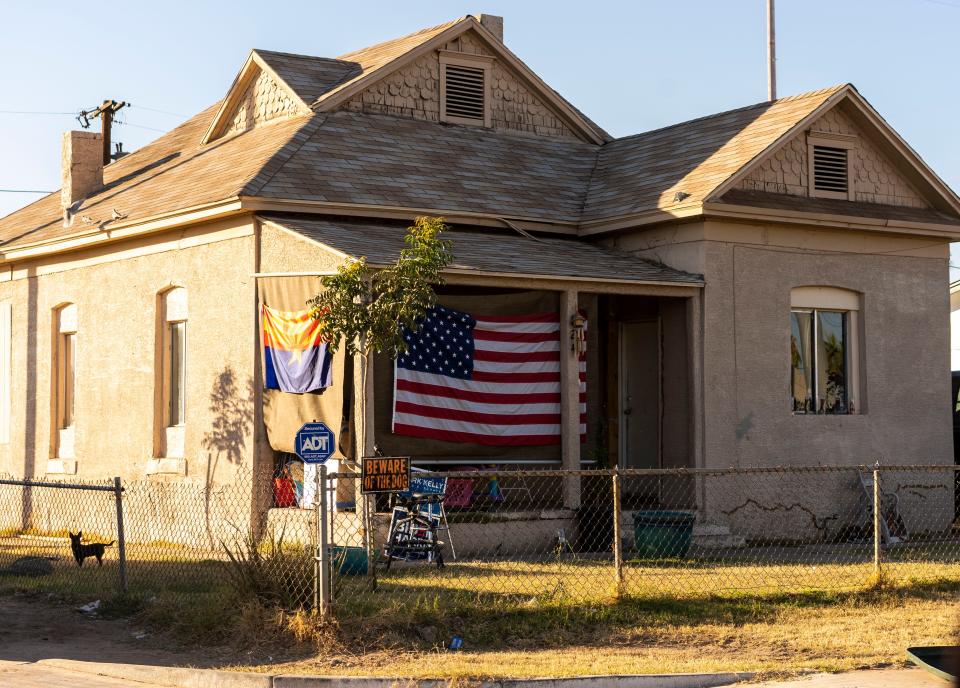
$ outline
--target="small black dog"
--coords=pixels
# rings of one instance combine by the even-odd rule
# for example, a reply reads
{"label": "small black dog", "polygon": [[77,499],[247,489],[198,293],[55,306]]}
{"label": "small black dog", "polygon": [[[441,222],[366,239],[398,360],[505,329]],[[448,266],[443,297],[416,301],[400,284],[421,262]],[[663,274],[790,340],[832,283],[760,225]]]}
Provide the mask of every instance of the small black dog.
{"label": "small black dog", "polygon": [[90,556],[94,556],[98,560],[98,565],[102,567],[102,559],[104,555],[105,548],[113,545],[115,541],[108,543],[97,543],[81,544],[82,531],[78,531],[75,535],[70,531],[71,549],[74,557],[77,563],[78,567],[82,566],[84,559]]}

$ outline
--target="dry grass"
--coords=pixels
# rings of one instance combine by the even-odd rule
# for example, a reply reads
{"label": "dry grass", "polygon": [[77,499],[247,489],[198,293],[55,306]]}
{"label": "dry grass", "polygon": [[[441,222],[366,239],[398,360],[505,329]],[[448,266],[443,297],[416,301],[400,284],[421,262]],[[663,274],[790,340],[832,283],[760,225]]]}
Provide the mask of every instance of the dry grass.
{"label": "dry grass", "polygon": [[811,595],[663,602],[628,601],[599,610],[567,609],[565,614],[543,613],[555,622],[528,635],[518,634],[514,617],[486,621],[502,630],[506,641],[501,649],[474,649],[470,631],[476,628],[476,620],[462,619],[466,651],[452,652],[441,649],[451,630],[439,630],[434,648],[417,650],[395,640],[395,649],[319,656],[270,668],[273,672],[425,677],[519,677],[722,671],[749,671],[772,675],[806,670],[837,671],[904,663],[907,646],[952,643],[957,616],[957,584],[946,585],[834,595]]}
{"label": "dry grass", "polygon": [[[453,563],[441,572],[423,565],[381,574],[375,591],[365,576],[342,576],[337,581],[338,624],[327,623],[310,614],[238,597],[224,571],[223,560],[189,561],[178,548],[159,544],[128,549],[131,596],[116,596],[116,561],[108,558],[102,568],[76,569],[63,542],[0,540],[0,562],[7,563],[16,555],[58,551],[53,575],[34,578],[0,576],[0,594],[16,591],[51,592],[74,602],[102,598],[108,613],[127,613],[183,643],[230,644],[243,648],[242,668],[249,670],[268,657],[287,656],[287,663],[269,665],[266,671],[452,678],[715,671],[841,670],[903,662],[906,646],[951,642],[956,618],[955,600],[960,588],[960,562],[921,551],[903,550],[878,581],[865,557],[848,564],[806,564],[804,550],[795,550],[793,562],[683,560],[674,562],[628,561],[624,599],[615,601],[612,566],[600,561],[574,557],[547,562]],[[466,651],[452,652],[443,649],[455,633],[464,637]]]}

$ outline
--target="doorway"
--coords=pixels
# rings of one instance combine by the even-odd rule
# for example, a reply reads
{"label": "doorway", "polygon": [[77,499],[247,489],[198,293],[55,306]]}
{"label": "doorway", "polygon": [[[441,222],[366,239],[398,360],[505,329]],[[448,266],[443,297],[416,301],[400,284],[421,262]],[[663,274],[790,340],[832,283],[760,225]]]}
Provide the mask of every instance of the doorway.
{"label": "doorway", "polygon": [[619,330],[619,468],[648,469],[661,467],[660,438],[661,430],[660,415],[661,381],[660,320],[655,320],[621,323]]}

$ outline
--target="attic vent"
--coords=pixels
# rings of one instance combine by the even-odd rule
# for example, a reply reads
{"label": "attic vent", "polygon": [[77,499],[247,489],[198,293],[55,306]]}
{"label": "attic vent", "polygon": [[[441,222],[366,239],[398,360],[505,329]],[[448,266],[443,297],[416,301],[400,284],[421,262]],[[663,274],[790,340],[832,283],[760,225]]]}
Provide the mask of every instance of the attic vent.
{"label": "attic vent", "polygon": [[446,112],[450,116],[472,119],[482,122],[484,117],[484,70],[480,68],[467,67],[447,64],[446,69]]}
{"label": "attic vent", "polygon": [[815,191],[848,195],[848,150],[841,148],[813,145],[813,186]]}
{"label": "attic vent", "polygon": [[487,101],[488,86],[487,82],[488,62],[471,62],[465,59],[448,58],[441,56],[443,78],[441,84],[442,111],[440,120],[456,123],[489,126],[489,105]]}

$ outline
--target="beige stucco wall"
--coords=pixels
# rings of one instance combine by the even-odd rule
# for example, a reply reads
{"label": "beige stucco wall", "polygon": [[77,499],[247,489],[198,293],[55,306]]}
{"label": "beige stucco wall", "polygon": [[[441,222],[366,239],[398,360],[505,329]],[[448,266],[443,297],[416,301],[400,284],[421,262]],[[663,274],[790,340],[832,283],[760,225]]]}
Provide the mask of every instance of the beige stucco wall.
{"label": "beige stucco wall", "polygon": [[100,478],[118,475],[127,480],[145,477],[149,460],[159,452],[156,390],[160,292],[174,285],[185,287],[188,294],[186,385],[185,475],[178,478],[195,484],[229,484],[246,478],[251,470],[254,423],[252,380],[255,344],[254,241],[252,220],[232,219],[157,236],[16,267],[11,281],[0,283],[0,298],[13,301],[13,399],[10,442],[0,446],[0,470],[17,475],[44,475],[53,456],[52,397],[54,310],[63,303],[76,303],[78,312],[76,379],[76,477]]}
{"label": "beige stucco wall", "polygon": [[[704,274],[703,323],[700,333],[703,356],[702,466],[710,468],[764,466],[891,464],[953,464],[949,363],[948,244],[923,237],[896,236],[850,230],[707,221],[620,236],[618,246]],[[702,520],[727,526],[749,537],[825,538],[861,518],[860,485],[855,472],[813,474],[781,474],[704,479],[697,497]],[[789,391],[789,320],[791,288],[812,285],[844,288],[862,293],[860,325],[861,389],[854,391],[859,413],[842,416],[793,415]],[[927,490],[920,502],[903,501],[902,516],[910,523],[934,528],[952,520],[953,487],[947,484]]]}
{"label": "beige stucco wall", "polygon": [[[710,221],[619,237],[619,247],[659,259],[705,275],[703,331],[705,466],[873,463],[878,457],[890,462],[953,463],[949,403],[949,352],[947,274],[948,244],[922,237],[902,237],[867,232]],[[865,412],[852,416],[794,416],[791,412],[788,386],[790,289],[809,285],[842,287],[862,293],[863,394]],[[682,248],[664,243],[679,238],[685,241]]]}

